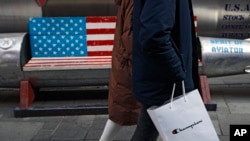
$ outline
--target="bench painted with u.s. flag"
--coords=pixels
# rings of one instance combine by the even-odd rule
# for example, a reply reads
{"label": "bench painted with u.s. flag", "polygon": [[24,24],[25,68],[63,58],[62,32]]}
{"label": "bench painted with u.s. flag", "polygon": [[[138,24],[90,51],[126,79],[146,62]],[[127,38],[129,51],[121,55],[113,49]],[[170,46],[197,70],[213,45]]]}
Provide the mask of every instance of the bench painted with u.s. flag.
{"label": "bench painted with u.s. flag", "polygon": [[55,70],[66,69],[107,68],[111,68],[111,57],[114,40],[115,24],[116,20],[116,16],[104,16],[100,17],[36,17],[30,18],[29,23],[30,44],[32,57],[28,63],[24,66],[24,70],[30,71],[35,70]]}
{"label": "bench painted with u.s. flag", "polygon": [[[34,17],[30,18],[29,23],[30,44],[31,50],[31,58],[28,63],[24,65],[23,69],[26,71],[43,70],[65,70],[76,69],[86,69],[111,68],[111,62],[112,50],[114,42],[114,35],[116,24],[116,16],[94,16],[92,17]],[[194,20],[197,33],[197,18],[195,15]]]}

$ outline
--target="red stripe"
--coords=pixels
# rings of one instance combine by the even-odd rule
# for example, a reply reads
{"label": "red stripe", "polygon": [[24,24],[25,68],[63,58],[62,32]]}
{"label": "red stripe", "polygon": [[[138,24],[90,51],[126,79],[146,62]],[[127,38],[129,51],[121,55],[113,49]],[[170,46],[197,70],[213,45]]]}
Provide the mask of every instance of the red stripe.
{"label": "red stripe", "polygon": [[96,51],[94,52],[88,52],[88,56],[112,56],[112,51]]}
{"label": "red stripe", "polygon": [[61,61],[63,60],[49,60],[51,61],[47,60],[40,60],[38,61],[39,60],[33,61],[35,60],[30,60],[28,64],[30,65],[41,64],[65,64],[65,63],[69,64],[73,63],[78,64],[93,63],[102,63],[111,62],[111,59],[107,59],[109,60],[97,60],[81,61],[76,60],[70,61],[65,61],[67,60]]}
{"label": "red stripe", "polygon": [[87,41],[87,46],[95,46],[108,45],[113,45],[114,44],[114,40],[95,40],[91,41]]}
{"label": "red stripe", "polygon": [[56,60],[61,60],[59,61],[64,60],[75,60],[79,61],[88,60],[98,60],[102,59],[100,60],[105,59],[111,59],[111,56],[104,56],[100,57],[96,56],[96,57],[94,56],[90,57],[87,56],[83,57],[51,57],[37,58],[32,58],[31,60],[35,61],[40,60],[42,61],[47,60],[53,60],[51,61]]}
{"label": "red stripe", "polygon": [[92,16],[94,17],[89,16],[91,17],[86,17],[86,22],[94,22],[92,23],[101,22],[116,22],[116,16],[102,16],[98,17]]}
{"label": "red stripe", "polygon": [[115,33],[115,29],[87,29],[86,33],[87,31],[87,34],[114,34]]}
{"label": "red stripe", "polygon": [[46,63],[42,64],[44,63],[36,64],[26,64],[25,67],[41,67],[44,66],[42,67],[50,66],[54,66],[52,67],[59,66],[76,66],[91,65],[109,65],[112,63],[110,62],[98,62],[92,63],[94,62],[88,63],[89,62],[81,63],[77,63],[71,62],[73,63],[51,63],[47,64],[49,63]]}
{"label": "red stripe", "polygon": [[197,21],[197,16],[194,16],[194,21]]}

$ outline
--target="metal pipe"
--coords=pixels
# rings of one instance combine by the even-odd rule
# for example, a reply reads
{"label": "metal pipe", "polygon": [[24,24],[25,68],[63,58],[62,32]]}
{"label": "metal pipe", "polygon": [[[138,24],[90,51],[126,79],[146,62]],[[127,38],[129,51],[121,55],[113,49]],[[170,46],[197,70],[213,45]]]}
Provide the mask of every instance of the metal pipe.
{"label": "metal pipe", "polygon": [[0,33],[10,33],[27,32],[28,30],[28,21],[29,17],[34,16],[38,16],[38,17],[42,16],[42,9],[37,4],[34,0],[0,0]]}
{"label": "metal pipe", "polygon": [[231,75],[249,73],[250,71],[250,41],[248,40],[232,39],[225,38],[203,37],[199,37],[200,45],[201,43],[202,60],[202,64],[200,70],[200,74],[204,74],[210,77]]}
{"label": "metal pipe", "polygon": [[216,37],[229,38],[242,39],[249,38],[250,36],[250,13],[249,15],[250,9],[250,5],[249,0],[208,0],[192,0],[193,4],[194,14],[197,16],[198,36]]}

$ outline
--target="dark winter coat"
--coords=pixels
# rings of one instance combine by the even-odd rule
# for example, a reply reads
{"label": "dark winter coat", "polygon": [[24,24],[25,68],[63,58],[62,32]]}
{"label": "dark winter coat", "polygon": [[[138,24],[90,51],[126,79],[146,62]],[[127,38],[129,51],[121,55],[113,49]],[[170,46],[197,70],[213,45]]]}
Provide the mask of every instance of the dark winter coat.
{"label": "dark winter coat", "polygon": [[138,103],[132,95],[132,90],[131,86],[132,80],[132,33],[132,23],[131,25],[132,16],[133,0],[114,0],[118,7],[117,15],[116,30],[115,34],[114,45],[112,55],[112,66],[110,74],[108,104],[109,118],[113,121],[121,125],[133,125],[137,123],[138,116],[140,109],[139,101]]}
{"label": "dark winter coat", "polygon": [[196,85],[194,83],[193,78],[198,77],[196,65],[198,61],[196,57],[197,56],[196,52],[193,15],[191,5],[191,0],[134,0],[133,23],[133,95],[146,106],[158,105],[169,99],[170,97],[174,82],[177,82],[177,94],[180,94],[181,90],[180,82],[185,79],[185,87],[187,92],[194,89]]}

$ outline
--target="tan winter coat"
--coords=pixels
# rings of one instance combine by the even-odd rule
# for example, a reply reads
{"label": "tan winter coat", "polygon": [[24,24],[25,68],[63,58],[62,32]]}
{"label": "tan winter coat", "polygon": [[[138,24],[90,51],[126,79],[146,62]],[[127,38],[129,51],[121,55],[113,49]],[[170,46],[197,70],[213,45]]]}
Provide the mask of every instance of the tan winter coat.
{"label": "tan winter coat", "polygon": [[115,0],[115,4],[118,6],[117,17],[115,37],[113,50],[112,55],[112,67],[110,75],[109,90],[109,96],[108,100],[109,108],[109,118],[113,121],[121,125],[133,125],[137,123],[138,116],[140,107],[139,103],[133,98],[131,91],[132,63],[131,65],[132,57],[132,28],[132,16],[133,0]]}

